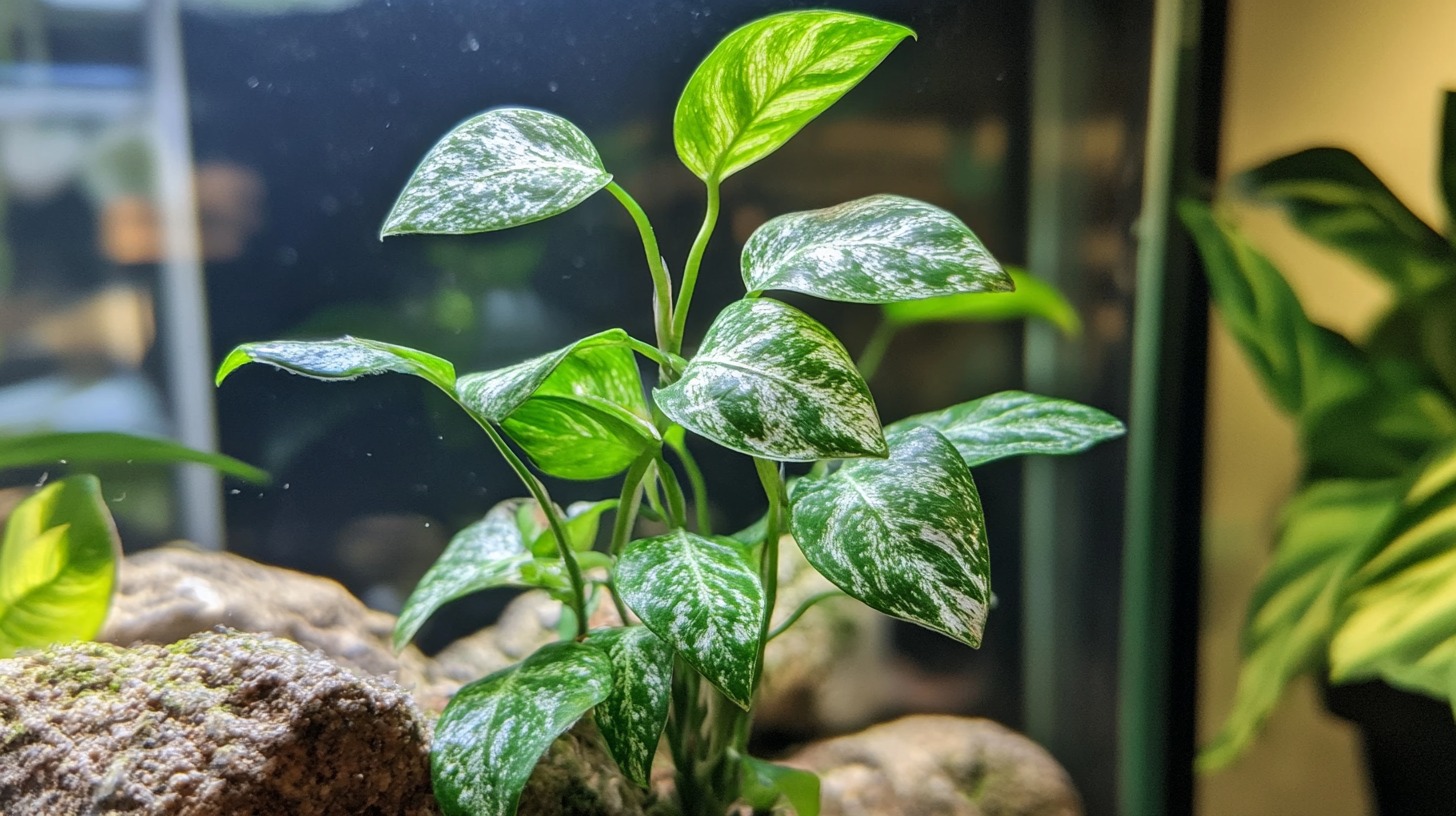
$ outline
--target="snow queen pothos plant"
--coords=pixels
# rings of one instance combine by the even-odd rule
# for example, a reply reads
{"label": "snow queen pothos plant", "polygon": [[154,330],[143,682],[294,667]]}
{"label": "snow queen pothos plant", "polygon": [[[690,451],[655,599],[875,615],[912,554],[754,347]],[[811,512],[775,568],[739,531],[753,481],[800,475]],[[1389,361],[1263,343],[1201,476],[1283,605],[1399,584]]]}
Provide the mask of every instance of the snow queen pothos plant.
{"label": "snow queen pothos plant", "polygon": [[[1123,431],[1119,422],[1099,410],[1057,399],[1009,391],[882,427],[864,378],[837,337],[807,314],[763,292],[784,289],[831,300],[876,304],[1010,291],[1013,281],[962,222],[938,207],[893,195],[876,195],[825,209],[778,216],[759,227],[742,251],[745,297],[719,312],[691,357],[683,356],[684,333],[701,261],[718,217],[722,180],[766,157],[858,83],[911,31],[894,23],[837,11],[797,11],[760,19],[729,34],[692,74],[676,110],[673,139],[682,162],[706,185],[706,215],[674,287],[646,213],[612,177],[587,135],[559,116],[524,108],[492,109],[458,125],[426,155],[386,219],[382,234],[485,232],[531,223],[568,210],[603,188],[623,205],[639,230],[654,289],[655,344],[613,328],[504,369],[457,376],[451,362],[421,351],[361,338],[245,344],[222,361],[217,380],[251,361],[330,381],[389,371],[421,376],[442,390],[475,420],[520,478],[531,497],[502,503],[457,535],[405,604],[394,638],[400,646],[445,602],[491,586],[543,587],[563,602],[570,632],[520,663],[462,688],[437,722],[432,760],[435,791],[447,814],[512,814],[533,768],[552,741],[591,711],[611,755],[628,778],[645,787],[664,731],[676,776],[674,803],[684,814],[719,816],[740,802],[764,814],[785,800],[802,816],[818,813],[818,779],[747,755],[750,713],[772,627],[780,536],[791,531],[809,562],[841,591],[881,611],[978,646],[991,596],[985,524],[970,466],[1019,453],[1072,453]],[[734,536],[712,535],[706,481],[684,441],[686,431],[753,458],[768,508],[760,523]],[[560,509],[525,460],[546,475],[583,481],[623,475],[618,498]],[[625,625],[588,629],[589,611],[600,600],[611,603]],[[657,365],[657,387],[646,397],[634,353]],[[661,519],[670,532],[634,539],[639,514]],[[816,463],[788,489],[781,462]],[[599,518],[615,513],[605,551],[594,549]],[[696,511],[691,519],[679,474],[686,478]]]}

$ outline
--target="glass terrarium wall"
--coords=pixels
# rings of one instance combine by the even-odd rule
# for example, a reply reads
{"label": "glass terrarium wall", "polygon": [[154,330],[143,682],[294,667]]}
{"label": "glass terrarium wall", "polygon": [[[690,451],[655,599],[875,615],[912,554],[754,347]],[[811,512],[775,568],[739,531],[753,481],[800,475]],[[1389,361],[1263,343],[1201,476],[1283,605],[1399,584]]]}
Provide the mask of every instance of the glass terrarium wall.
{"label": "glass terrarium wall", "polygon": [[[226,257],[244,239],[247,197],[204,168],[193,174],[175,3],[122,0],[8,0],[0,8],[0,436],[47,432],[119,432],[176,438],[196,448],[211,449],[215,436],[201,275],[201,256]],[[85,466],[102,477],[108,501],[131,549],[182,535],[208,547],[221,545],[220,481],[209,471],[112,462]],[[6,485],[42,482],[68,469],[64,467],[5,474]],[[200,237],[195,229],[198,198],[208,222]]]}

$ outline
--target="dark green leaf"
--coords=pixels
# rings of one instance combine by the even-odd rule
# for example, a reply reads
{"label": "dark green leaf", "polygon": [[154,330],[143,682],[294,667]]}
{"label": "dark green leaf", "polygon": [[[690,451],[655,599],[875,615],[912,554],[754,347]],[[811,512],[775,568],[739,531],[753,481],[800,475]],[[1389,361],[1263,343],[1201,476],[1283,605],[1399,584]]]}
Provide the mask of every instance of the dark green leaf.
{"label": "dark green leaf", "polygon": [[1378,677],[1396,686],[1444,699],[1450,690],[1450,680],[1456,670],[1456,437],[1427,458],[1390,525],[1381,531],[1372,555],[1364,559],[1346,582],[1329,654],[1331,677],[1337,683]]}
{"label": "dark green leaf", "polygon": [[847,462],[828,477],[799,480],[792,494],[791,530],[808,562],[840,589],[881,612],[925,626],[975,647],[979,646],[990,600],[989,554],[980,500],[969,469],[953,445],[938,432],[928,428],[905,428],[888,432],[889,460],[860,459]]}
{"label": "dark green leaf", "polygon": [[461,123],[431,149],[404,188],[385,221],[381,236],[409,233],[463,234],[499,230],[538,221],[570,209],[612,181],[595,148],[583,132],[563,118],[542,111],[523,108],[501,108],[487,111]]}
{"label": "dark green leaf", "polygon": [[1276,159],[1242,174],[1235,182],[1255,199],[1280,206],[1299,229],[1318,241],[1355,259],[1403,292],[1420,292],[1456,276],[1456,249],[1404,205],[1360,159],[1345,149],[1324,147],[1305,150]]}
{"label": "dark green leaf", "polygon": [[435,796],[447,816],[514,816],[521,792],[540,759],[553,741],[611,693],[613,676],[611,661],[603,651],[581,643],[561,642],[548,644],[518,665],[493,674],[460,689],[436,723],[431,761]]}
{"label": "dark green leaf", "polygon": [[732,303],[716,317],[699,350],[676,383],[653,393],[663,413],[689,430],[734,450],[771,459],[792,461],[864,456],[884,456],[886,451],[877,413],[868,389],[845,349],[827,329],[799,310],[770,298],[753,298]]}
{"label": "dark green leaf", "polygon": [[743,773],[743,799],[756,810],[768,811],[776,805],[780,799],[786,800],[798,816],[818,816],[820,809],[820,779],[814,772],[771,763],[751,757],[744,757],[742,761]]}
{"label": "dark green leaf", "polygon": [[770,220],[755,231],[742,251],[742,276],[749,292],[773,289],[797,291],[830,300],[860,303],[888,303],[972,292],[1010,292],[1013,286],[1010,278],[975,235],[954,215],[930,204],[894,195],[875,195],[825,209],[787,214]]}
{"label": "dark green leaf", "polygon": [[633,541],[626,546],[616,566],[615,580],[625,602],[650,630],[680,653],[695,669],[738,705],[747,708],[752,698],[765,602],[757,572],[741,545],[729,538],[710,539],[679,529],[665,535]]}
{"label": "dark green leaf", "polygon": [[1123,424],[1110,414],[1076,402],[1017,391],[1004,391],[937,411],[909,417],[887,427],[886,432],[913,427],[932,427],[950,440],[970,468],[1009,456],[1033,454],[1068,454],[1080,452],[1103,441],[1121,436],[1125,431]]}
{"label": "dark green leaf", "polygon": [[67,463],[97,464],[102,463],[150,464],[195,463],[206,465],[226,474],[252,482],[263,483],[270,479],[265,471],[225,455],[196,450],[167,439],[144,437],[112,432],[45,432],[0,438],[0,469]]}
{"label": "dark green leaf", "polygon": [[652,761],[668,715],[673,657],[673,649],[644,626],[630,626],[592,632],[588,643],[604,650],[611,660],[614,672],[612,693],[596,708],[595,719],[609,750],[626,776],[642,787],[649,786]]}
{"label": "dark green leaf", "polygon": [[903,326],[932,322],[977,322],[1019,319],[1031,317],[1047,320],[1068,336],[1079,335],[1082,327],[1081,320],[1074,307],[1054,286],[1019,269],[1008,268],[1007,271],[1016,288],[1011,292],[958,294],[920,300],[885,304],[883,310],[886,318],[892,325]]}
{"label": "dark green leaf", "polygon": [[249,343],[238,346],[222,362],[215,378],[219,386],[234,370],[250,362],[266,363],[292,373],[324,380],[351,380],[362,376],[391,372],[409,374],[424,378],[448,393],[453,393],[455,382],[454,366],[444,359],[414,349],[366,339],[346,336],[335,340],[315,341],[291,341],[287,340]]}
{"label": "dark green leaf", "polygon": [[702,180],[721,180],[770,154],[857,84],[905,37],[914,35],[909,29],[892,23],[838,11],[797,11],[778,14],[749,23],[729,34],[694,71],[680,99],[674,119],[674,139],[681,161]]}
{"label": "dark green leaf", "polygon": [[0,550],[0,658],[12,656],[18,648],[44,646],[52,643],[89,639],[98,632],[108,612],[121,548],[113,522],[101,496],[99,483],[94,476],[78,474],[47,485],[18,504],[9,516]]}
{"label": "dark green leaf", "polygon": [[1305,489],[1284,508],[1282,529],[1270,564],[1261,577],[1251,601],[1243,638],[1244,657],[1233,705],[1221,729],[1199,755],[1199,768],[1210,770],[1224,767],[1237,758],[1255,739],[1292,678],[1324,665],[1342,581],[1355,566],[1361,553],[1389,519],[1399,502],[1400,486],[1397,480],[1368,482],[1339,480],[1314,483]]}

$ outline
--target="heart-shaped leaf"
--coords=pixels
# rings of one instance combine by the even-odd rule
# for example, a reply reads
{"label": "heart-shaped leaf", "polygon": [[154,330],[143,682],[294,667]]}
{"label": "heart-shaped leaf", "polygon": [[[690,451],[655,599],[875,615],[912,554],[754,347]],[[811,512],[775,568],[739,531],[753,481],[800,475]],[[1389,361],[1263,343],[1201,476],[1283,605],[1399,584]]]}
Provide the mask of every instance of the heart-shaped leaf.
{"label": "heart-shaped leaf", "polygon": [[404,188],[385,221],[381,236],[410,233],[463,234],[499,230],[538,221],[571,209],[612,181],[588,136],[564,118],[542,111],[523,108],[500,108],[480,113],[457,126],[431,149]]}
{"label": "heart-shaped leaf", "polygon": [[[459,378],[455,389],[462,404],[475,415],[489,422],[500,423],[545,385],[549,377],[572,356],[586,354],[589,350],[601,347],[626,346],[629,336],[620,329],[611,329],[582,339],[556,350],[500,369],[463,375]],[[594,395],[604,399],[614,396],[643,403],[640,392],[634,397],[618,393],[620,382],[615,371],[610,375],[587,377],[581,374],[581,368],[575,368],[563,386],[553,389],[556,394],[573,393],[578,380],[599,389],[608,384],[611,390]],[[637,377],[634,364],[631,377]],[[634,402],[626,402],[624,406],[631,406]],[[591,388],[583,388],[591,394]]]}
{"label": "heart-shaped leaf", "polygon": [[681,161],[702,180],[721,180],[770,154],[857,84],[886,57],[903,38],[914,35],[908,28],[881,20],[838,11],[796,11],[772,15],[740,27],[721,41],[692,74],[678,103],[674,119],[674,140]]}
{"label": "heart-shaped leaf", "polygon": [[109,610],[120,546],[113,521],[102,499],[98,479],[89,475],[76,475],[54,482],[21,501],[10,514],[0,549],[0,658],[12,656],[18,648],[44,646],[52,643],[89,639],[98,632]]}
{"label": "heart-shaped leaf", "polygon": [[[559,588],[560,580],[548,569],[558,551],[539,505],[532,499],[517,498],[504,501],[496,505],[482,518],[456,533],[441,555],[416,585],[399,614],[393,636],[393,645],[397,651],[412,639],[426,620],[448,602],[492,587],[519,586]],[[589,549],[595,539],[600,514],[616,504],[614,499],[600,502],[573,504],[566,514],[566,531],[573,548],[579,552]],[[537,563],[537,559],[546,559],[546,564]]]}
{"label": "heart-shaped leaf", "polygon": [[600,650],[579,642],[557,642],[542,647],[525,661],[465,686],[454,696],[437,723],[430,757],[435,796],[447,816],[514,816],[522,789],[550,744],[592,708],[606,699],[612,689],[613,671],[609,657]]}
{"label": "heart-shaped leaf", "polygon": [[825,209],[787,214],[770,220],[755,230],[742,251],[742,275],[748,291],[779,289],[797,291],[830,300],[859,303],[888,303],[970,292],[1010,292],[1013,282],[976,236],[954,215],[930,204],[895,195],[875,195]]}
{"label": "heart-shaped leaf", "polygon": [[129,464],[167,464],[185,462],[203,464],[231,476],[257,483],[268,482],[267,472],[229,456],[190,448],[168,439],[145,437],[113,432],[42,432],[0,438],[0,470],[57,463],[86,464],[123,462]]}
{"label": "heart-shaped leaf", "polygon": [[673,649],[644,626],[629,626],[591,632],[589,643],[604,650],[611,660],[614,672],[613,691],[595,710],[595,720],[607,746],[625,775],[640,786],[649,786],[652,761],[668,715],[673,657]]}
{"label": "heart-shaped leaf", "polygon": [[810,771],[781,765],[746,756],[742,758],[743,778],[743,798],[749,805],[762,812],[771,812],[781,799],[787,801],[797,816],[818,816],[820,809],[821,784],[818,775]]}
{"label": "heart-shaped leaf", "polygon": [[914,427],[934,428],[951,441],[968,465],[973,467],[1002,458],[1031,454],[1068,454],[1080,452],[1103,441],[1125,434],[1125,425],[1108,413],[1076,402],[1017,391],[1004,391],[937,411],[909,417],[887,427],[886,432]]}
{"label": "heart-shaped leaf", "polygon": [[1070,302],[1051,284],[1022,270],[1008,267],[1007,272],[1015,286],[1014,292],[957,294],[912,301],[888,303],[883,306],[884,318],[895,327],[935,322],[981,322],[1035,318],[1046,320],[1054,325],[1066,336],[1078,336],[1083,328],[1080,317]]}
{"label": "heart-shaped leaf", "polygon": [[734,450],[770,459],[792,461],[886,455],[886,449],[873,399],[847,352],[830,331],[799,310],[770,298],[752,298],[730,304],[715,319],[698,351],[675,384],[654,391],[655,402],[666,415],[689,430]]}
{"label": "heart-shaped leaf", "polygon": [[455,382],[454,368],[450,362],[422,351],[377,341],[346,336],[334,340],[314,341],[295,341],[285,340],[249,343],[238,346],[223,360],[216,375],[216,381],[219,385],[237,368],[252,362],[266,363],[292,373],[323,380],[352,380],[361,376],[393,372],[422,377],[448,393],[453,393]]}
{"label": "heart-shaped leaf", "polygon": [[840,589],[879,611],[934,629],[977,648],[980,642],[990,600],[989,556],[980,499],[967,465],[951,443],[934,429],[908,428],[887,433],[890,450],[889,460],[862,459],[849,461],[826,477],[800,479],[792,493],[791,529],[806,559]]}
{"label": "heart-shaped leaf", "polygon": [[626,604],[652,632],[671,646],[731,700],[746,710],[752,698],[765,602],[757,572],[741,545],[729,538],[705,538],[681,529],[664,535],[633,541],[625,547],[615,569],[615,580]]}

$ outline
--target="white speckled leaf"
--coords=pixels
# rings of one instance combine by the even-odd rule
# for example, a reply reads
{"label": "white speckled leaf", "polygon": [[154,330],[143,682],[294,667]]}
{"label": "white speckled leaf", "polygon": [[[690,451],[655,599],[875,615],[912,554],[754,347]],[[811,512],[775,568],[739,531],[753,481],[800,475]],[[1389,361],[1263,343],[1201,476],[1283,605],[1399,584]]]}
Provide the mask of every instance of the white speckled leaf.
{"label": "white speckled leaf", "polygon": [[1016,391],[1004,391],[937,411],[909,417],[887,427],[886,432],[914,427],[934,428],[951,441],[970,467],[1007,457],[1030,454],[1068,454],[1080,452],[1102,442],[1125,434],[1125,425],[1108,413],[1073,401]]}
{"label": "white speckled leaf", "polygon": [[560,642],[545,645],[520,664],[488,676],[459,690],[436,723],[431,759],[434,793],[446,816],[515,816],[520,794],[541,756],[556,738],[611,693],[613,674],[611,661],[603,651],[582,643]]}
{"label": "white speckled leaf", "polygon": [[411,233],[462,234],[499,230],[534,222],[571,209],[611,181],[594,146],[581,131],[565,119],[542,111],[523,108],[499,108],[476,115],[455,127],[430,150],[403,189],[385,221],[381,236]]}
{"label": "white speckled leaf", "polygon": [[667,416],[691,431],[737,451],[777,460],[792,461],[886,455],[886,448],[871,393],[844,348],[829,330],[799,310],[770,298],[752,298],[730,304],[717,317],[678,382],[654,392],[654,400]]}
{"label": "white speckled leaf", "polygon": [[218,384],[239,367],[252,362],[266,363],[292,373],[323,380],[351,380],[362,376],[390,372],[410,374],[424,378],[447,392],[453,392],[455,377],[453,365],[446,360],[418,350],[377,341],[346,336],[334,340],[312,341],[282,340],[242,344],[231,351],[220,365],[215,379]]}
{"label": "white speckled leaf", "polygon": [[[455,389],[462,404],[469,410],[487,421],[499,423],[541,388],[556,369],[572,355],[597,346],[624,346],[628,336],[621,329],[612,329],[582,339],[554,351],[499,369],[462,375],[457,382]],[[557,388],[556,393],[570,392],[569,388]]]}
{"label": "white speckled leaf", "polygon": [[674,139],[681,161],[700,178],[721,180],[770,154],[857,84],[886,57],[903,38],[914,35],[910,29],[886,21],[838,11],[796,11],[765,17],[733,31],[713,49],[691,76],[678,103],[674,120]]}
{"label": "white speckled leaf", "polygon": [[792,290],[835,301],[880,304],[964,293],[1012,291],[1012,280],[974,234],[954,215],[930,204],[895,195],[875,195],[825,209],[781,215],[760,226],[749,239],[742,253],[742,276],[749,292],[774,289]]}
{"label": "white speckled leaf", "polygon": [[889,460],[854,459],[826,477],[800,479],[792,493],[791,529],[804,555],[817,570],[846,593],[880,611],[937,631],[978,648],[990,600],[989,555],[981,503],[968,467],[948,440],[930,428],[912,428],[888,432]]}
{"label": "white speckled leaf", "polygon": [[611,753],[626,776],[643,787],[649,786],[652,761],[667,719],[671,687],[673,649],[644,626],[629,626],[591,632],[588,643],[606,651],[613,665],[614,679],[612,692],[595,710],[596,723]]}
{"label": "white speckled leaf", "polygon": [[652,632],[671,646],[731,700],[746,709],[751,701],[757,667],[758,647],[765,602],[757,572],[741,545],[729,538],[708,539],[681,529],[668,534],[629,542],[617,564],[614,578],[626,604]]}

